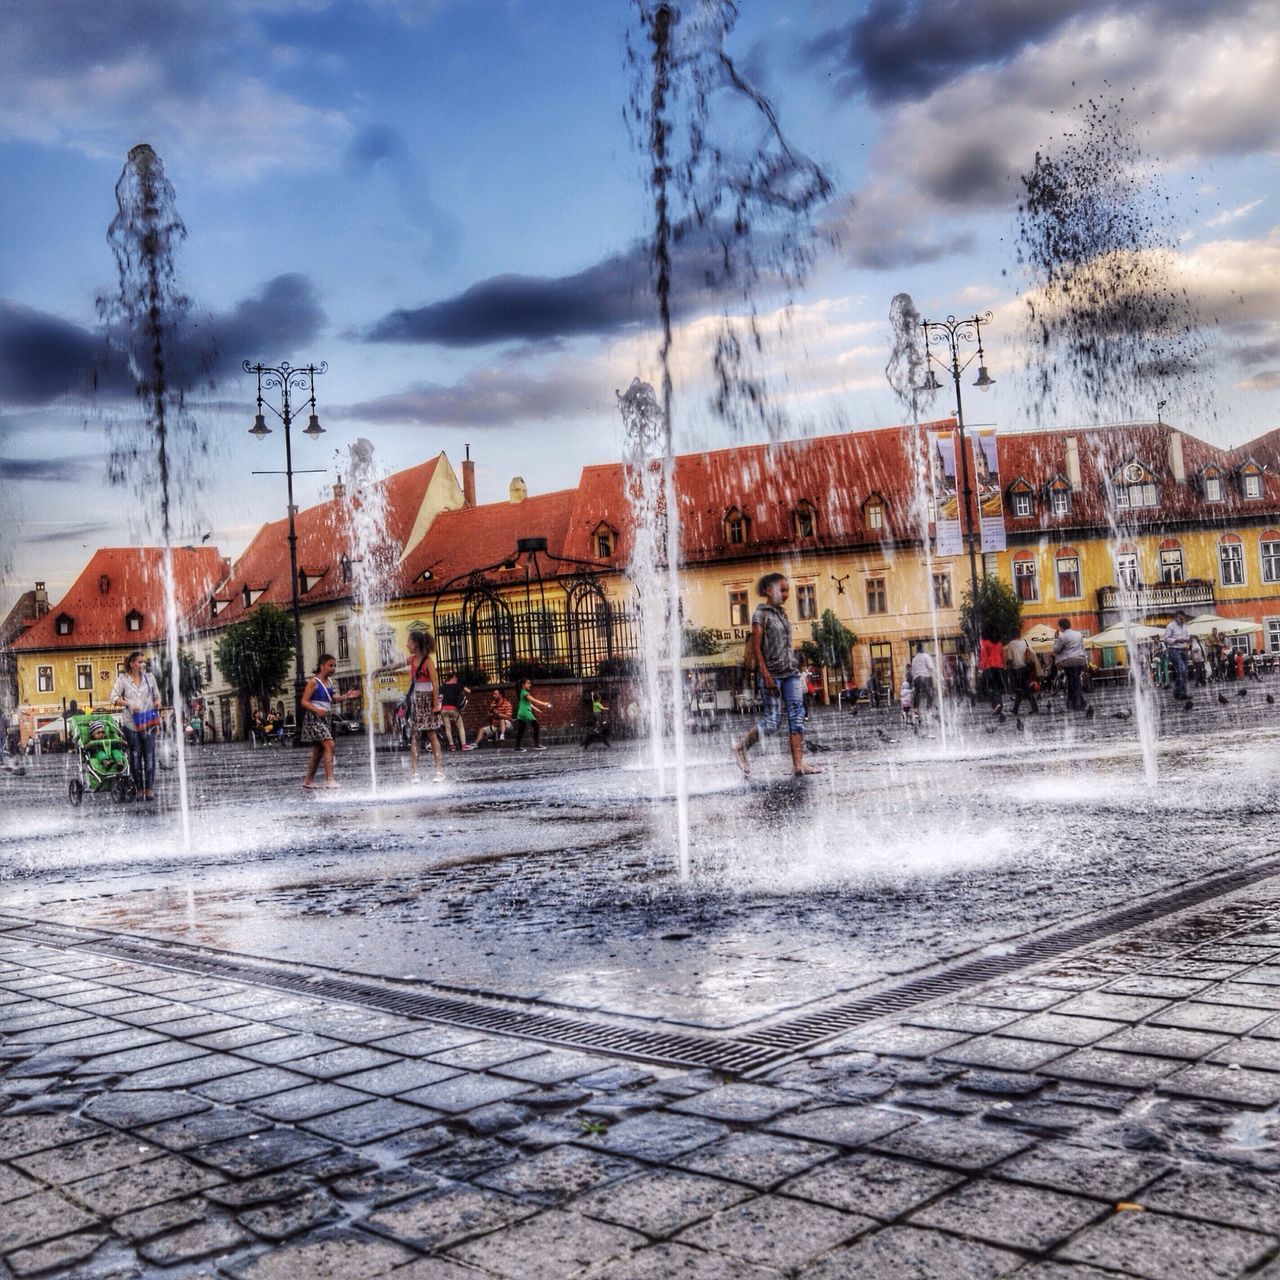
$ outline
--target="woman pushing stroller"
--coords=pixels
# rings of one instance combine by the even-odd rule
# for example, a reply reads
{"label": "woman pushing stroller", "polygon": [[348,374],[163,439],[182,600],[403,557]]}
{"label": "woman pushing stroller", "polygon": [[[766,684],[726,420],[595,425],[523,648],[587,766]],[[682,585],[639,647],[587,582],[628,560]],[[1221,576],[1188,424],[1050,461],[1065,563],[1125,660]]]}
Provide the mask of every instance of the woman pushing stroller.
{"label": "woman pushing stroller", "polygon": [[135,650],[126,659],[124,672],[118,676],[108,700],[114,705],[125,709],[122,726],[126,742],[130,771],[137,792],[146,802],[155,800],[154,785],[156,762],[156,740],[160,724],[162,701],[156,679],[146,668],[146,659],[143,651]]}

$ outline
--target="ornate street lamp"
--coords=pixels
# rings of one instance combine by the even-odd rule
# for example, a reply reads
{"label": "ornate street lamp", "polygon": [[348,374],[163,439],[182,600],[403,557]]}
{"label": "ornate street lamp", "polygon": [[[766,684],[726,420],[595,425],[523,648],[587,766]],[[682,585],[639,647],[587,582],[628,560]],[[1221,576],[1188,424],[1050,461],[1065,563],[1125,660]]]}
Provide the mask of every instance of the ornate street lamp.
{"label": "ornate street lamp", "polygon": [[[967,548],[970,570],[974,634],[971,640],[975,652],[982,633],[976,554],[977,532],[974,527],[969,457],[966,442],[960,382],[961,375],[976,358],[980,369],[973,386],[985,391],[996,383],[987,370],[981,336],[981,326],[992,322],[992,312],[988,312],[959,320],[950,315],[943,321],[921,320],[927,359],[950,371],[955,391],[959,463],[962,486],[962,528]],[[943,386],[930,363],[922,390],[935,393]],[[950,363],[934,354],[930,344],[943,344],[949,352]],[[962,361],[960,355],[962,342],[976,343],[976,350]]]}
{"label": "ornate street lamp", "polygon": [[[302,432],[314,440],[324,433],[316,413],[314,377],[327,371],[327,362],[296,367],[284,362],[275,367],[246,361],[241,364],[244,371],[257,377],[256,415],[249,433],[261,441],[272,432],[265,419],[264,408],[271,411],[283,424],[286,460],[285,471],[253,471],[255,475],[286,475],[287,487],[292,616],[295,629],[294,743],[300,745],[301,699],[305,681],[299,598],[299,577],[293,484],[293,475],[323,472],[323,468],[294,471],[292,464],[290,429],[294,418],[309,410],[308,424]],[[292,392],[300,392],[306,397],[295,414],[292,402]],[[265,391],[278,391],[279,408],[263,395]]]}

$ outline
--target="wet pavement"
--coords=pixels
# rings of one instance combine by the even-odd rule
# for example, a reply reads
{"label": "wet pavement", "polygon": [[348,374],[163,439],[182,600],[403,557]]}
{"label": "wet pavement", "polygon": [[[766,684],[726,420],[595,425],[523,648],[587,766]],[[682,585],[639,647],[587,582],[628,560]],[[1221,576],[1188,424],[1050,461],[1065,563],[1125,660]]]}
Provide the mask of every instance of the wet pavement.
{"label": "wet pavement", "polygon": [[[745,1035],[849,992],[875,992],[966,957],[1010,951],[1029,936],[1278,851],[1274,728],[1260,705],[1170,735],[1155,792],[1140,784],[1129,725],[1108,720],[974,731],[945,757],[885,717],[819,721],[826,775],[803,785],[785,779],[781,757],[760,757],[747,784],[723,761],[724,733],[695,739],[694,882],[675,883],[664,839],[671,809],[632,752],[452,755],[443,788],[409,788],[400,757],[381,757],[379,793],[359,783],[356,744],[342,743],[344,791],[296,799],[297,753],[217,746],[193,758],[195,848],[175,850],[172,810],[66,804],[61,759],[4,782],[0,918],[0,1274],[78,1277],[584,1277],[1028,1277],[1038,1280],[1279,1275],[1280,877],[1251,886],[847,1033],[742,1077],[639,1061],[308,994],[307,984],[335,971],[508,1009],[511,1003],[625,1026]],[[260,957],[303,974],[294,991],[197,973],[201,956]],[[157,964],[93,952],[92,939],[123,935],[183,943],[182,957]]]}

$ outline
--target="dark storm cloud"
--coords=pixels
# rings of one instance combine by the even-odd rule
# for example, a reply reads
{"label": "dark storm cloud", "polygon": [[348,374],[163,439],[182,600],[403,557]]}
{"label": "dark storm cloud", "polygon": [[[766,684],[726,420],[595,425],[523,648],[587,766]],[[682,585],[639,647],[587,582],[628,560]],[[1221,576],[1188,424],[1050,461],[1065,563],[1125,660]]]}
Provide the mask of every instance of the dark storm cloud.
{"label": "dark storm cloud", "polygon": [[924,99],[948,82],[976,68],[996,65],[1050,36],[1075,19],[1110,11],[1127,15],[1147,8],[1164,23],[1193,21],[1241,7],[1241,0],[1164,0],[1148,5],[1120,5],[1114,0],[874,0],[846,25],[826,32],[804,46],[807,60],[834,70],[839,91],[847,95],[863,93],[878,104]]}
{"label": "dark storm cloud", "polygon": [[100,535],[117,527],[107,522],[96,521],[76,524],[59,524],[54,531],[21,537],[21,541],[27,544],[57,544],[73,542],[78,539],[87,544]]}
{"label": "dark storm cloud", "polygon": [[572,374],[539,375],[514,368],[500,367],[473,371],[455,384],[419,384],[404,391],[346,408],[341,415],[365,421],[417,426],[508,427],[514,422],[557,419],[600,412],[603,406],[613,406],[613,389],[602,383]]}
{"label": "dark storm cloud", "polygon": [[[134,388],[123,353],[112,347],[102,329],[84,327],[12,301],[0,300],[0,405],[31,408],[45,406],[64,398],[85,399],[95,394],[109,399],[133,396]],[[256,295],[221,313],[188,315],[170,349],[168,362],[174,386],[192,386],[238,372],[242,359],[263,359],[271,363],[291,355],[315,337],[325,320],[312,284],[305,276],[291,274],[275,277]]]}
{"label": "dark storm cloud", "polygon": [[91,474],[92,469],[88,460],[83,457],[64,457],[37,459],[11,458],[0,459],[0,480],[20,483],[35,482],[47,482],[58,483],[81,480]]}

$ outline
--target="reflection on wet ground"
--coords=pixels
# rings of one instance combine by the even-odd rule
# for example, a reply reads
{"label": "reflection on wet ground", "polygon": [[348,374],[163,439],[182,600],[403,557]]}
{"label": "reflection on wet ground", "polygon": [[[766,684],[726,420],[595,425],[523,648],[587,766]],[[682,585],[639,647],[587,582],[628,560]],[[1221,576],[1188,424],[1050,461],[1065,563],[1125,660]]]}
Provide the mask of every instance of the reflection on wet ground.
{"label": "reflection on wet ground", "polygon": [[567,748],[528,758],[479,752],[448,760],[449,782],[437,789],[407,786],[399,757],[380,758],[383,782],[376,798],[358,785],[367,775],[358,744],[342,743],[343,776],[357,784],[312,800],[297,793],[298,755],[219,745],[192,756],[194,853],[178,854],[175,814],[100,803],[75,812],[66,805],[62,760],[45,759],[24,780],[5,780],[0,825],[0,906],[14,913],[174,939],[261,956],[507,994],[671,1024],[732,1027],[1103,909],[1265,855],[1280,846],[1274,728],[1185,736],[1162,750],[1160,786],[1144,786],[1136,744],[1118,735],[992,743],[940,756],[936,744],[908,738],[874,754],[832,746],[820,777],[793,783],[778,757],[762,757],[747,783],[710,743],[692,771],[692,881],[682,886],[671,871],[671,807],[630,751],[588,757]]}

